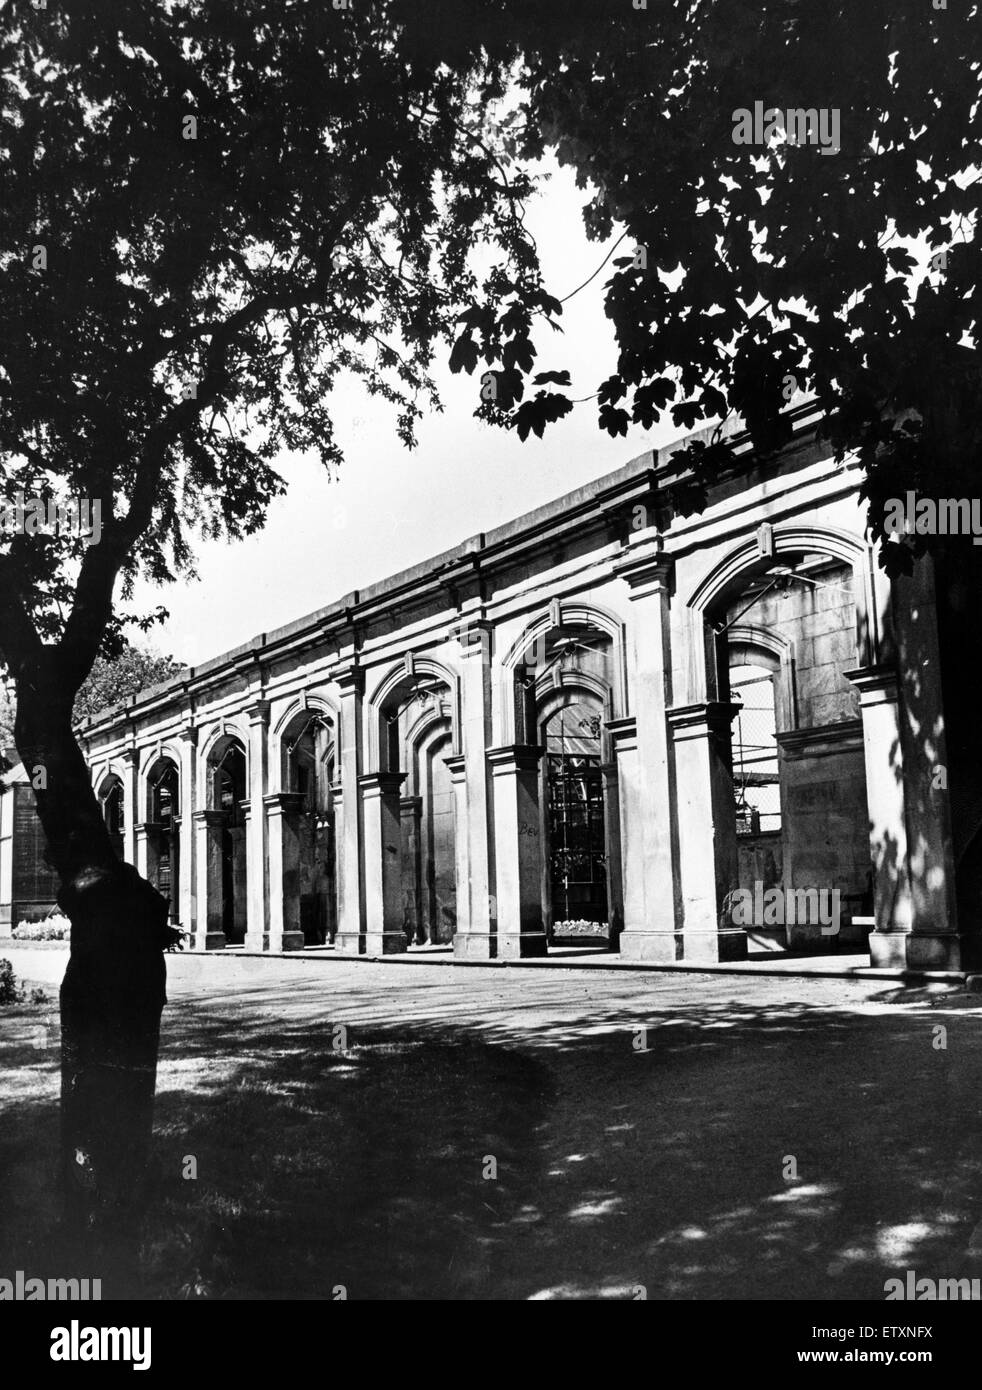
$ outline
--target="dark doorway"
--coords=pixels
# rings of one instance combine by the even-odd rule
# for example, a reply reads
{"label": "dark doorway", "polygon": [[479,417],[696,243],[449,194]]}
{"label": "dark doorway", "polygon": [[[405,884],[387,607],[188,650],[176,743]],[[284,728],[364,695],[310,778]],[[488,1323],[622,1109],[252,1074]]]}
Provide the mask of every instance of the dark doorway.
{"label": "dark doorway", "polygon": [[247,918],[246,901],[246,828],[243,804],[246,798],[246,758],[241,746],[231,743],[215,767],[215,806],[223,813],[222,838],[222,929],[229,944],[240,944],[244,942]]}
{"label": "dark doorway", "polygon": [[298,719],[296,733],[287,741],[289,790],[303,798],[298,812],[292,812],[299,849],[299,924],[306,946],[318,946],[333,942],[337,930],[336,909],[334,820],[331,787],[334,775],[334,746],[332,725],[318,714],[305,714]]}
{"label": "dark doorway", "polygon": [[546,808],[551,934],[555,944],[575,944],[592,940],[607,943],[609,923],[603,775],[601,769],[600,716],[584,703],[577,702],[560,709],[546,722]]}
{"label": "dark doorway", "polygon": [[113,776],[108,783],[102,797],[102,806],[105,823],[114,853],[121,861],[124,856],[124,791],[122,783],[117,777]]}
{"label": "dark doorway", "polygon": [[172,762],[165,762],[150,778],[150,822],[148,833],[151,838],[152,860],[152,880],[156,888],[168,901],[171,922],[177,922],[179,914],[179,776],[177,767]]}

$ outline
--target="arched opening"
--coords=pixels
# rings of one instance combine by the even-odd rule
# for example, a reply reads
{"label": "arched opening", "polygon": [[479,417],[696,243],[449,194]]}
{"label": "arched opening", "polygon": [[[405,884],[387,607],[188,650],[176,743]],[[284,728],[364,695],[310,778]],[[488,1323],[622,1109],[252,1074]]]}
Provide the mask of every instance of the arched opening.
{"label": "arched opening", "polygon": [[732,724],[732,766],[739,882],[742,888],[762,882],[764,890],[783,886],[782,861],[782,833],[778,733],[778,692],[776,687],[780,679],[780,662],[769,652],[730,641],[729,660],[730,697],[738,708]]}
{"label": "arched opening", "polygon": [[332,721],[326,716],[313,711],[303,711],[292,720],[284,735],[286,762],[286,788],[293,799],[284,813],[288,833],[296,837],[297,878],[295,887],[284,883],[284,891],[297,891],[299,898],[299,927],[303,933],[305,946],[318,946],[333,943],[337,929],[335,860],[335,823],[332,788],[335,778],[335,736]]}
{"label": "arched opening", "polygon": [[453,755],[453,696],[449,683],[437,672],[422,668],[409,671],[388,690],[379,704],[379,749],[381,770],[392,780],[387,795],[393,799],[392,813],[398,825],[399,862],[391,880],[400,900],[386,909],[401,925],[407,947],[448,948],[457,928],[457,874],[454,793],[447,759]]}
{"label": "arched opening", "polygon": [[228,944],[244,943],[247,924],[247,843],[246,826],[247,786],[245,749],[235,736],[224,736],[215,747],[209,758],[209,808],[220,814],[219,833],[221,896],[221,928]]}
{"label": "arched opening", "polygon": [[104,821],[114,852],[121,861],[124,856],[124,789],[121,779],[115,774],[109,774],[104,781],[100,793],[100,801]]}
{"label": "arched opening", "polygon": [[623,912],[616,783],[606,726],[613,712],[617,651],[613,637],[588,619],[574,620],[557,604],[550,627],[529,641],[514,671],[516,743],[542,749],[537,785],[541,853],[540,878],[541,913],[549,948],[616,949]]}
{"label": "arched opening", "polygon": [[742,891],[743,916],[732,920],[747,927],[750,950],[822,951],[866,948],[866,931],[852,920],[873,910],[864,755],[858,695],[844,674],[858,664],[859,617],[852,566],[841,559],[804,549],[760,561],[736,577],[708,614],[710,697],[733,703],[728,755],[733,781],[733,829],[736,845],[736,887]]}
{"label": "arched opening", "polygon": [[167,757],[157,759],[148,776],[147,860],[149,880],[168,901],[171,922],[176,922],[179,917],[180,836],[181,820],[180,816],[179,771],[173,760]]}
{"label": "arched opening", "polygon": [[546,870],[544,878],[547,929],[550,945],[609,944],[610,933],[605,804],[601,746],[603,707],[598,695],[577,694],[547,717],[541,725],[541,740],[545,748],[543,769],[544,787]]}
{"label": "arched opening", "polygon": [[[430,722],[425,732],[413,742],[414,773],[412,783],[417,795],[409,798],[403,817],[404,835],[404,886],[408,905],[416,894],[416,912],[407,914],[407,934],[411,944],[438,946],[451,943],[456,931],[456,842],[454,796],[450,772],[446,760],[453,753],[449,719],[443,717]],[[413,859],[414,836],[410,828],[418,817],[418,849]]]}

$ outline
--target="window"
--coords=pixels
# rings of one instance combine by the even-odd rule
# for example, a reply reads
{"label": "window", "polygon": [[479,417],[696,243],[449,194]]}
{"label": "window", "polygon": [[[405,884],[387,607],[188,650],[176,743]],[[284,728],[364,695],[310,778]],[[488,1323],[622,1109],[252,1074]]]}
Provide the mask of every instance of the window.
{"label": "window", "polygon": [[774,674],[765,668],[754,664],[740,664],[730,667],[730,687],[732,700],[740,707],[732,725],[733,773],[737,820],[737,833],[747,835],[781,830],[781,818]]}

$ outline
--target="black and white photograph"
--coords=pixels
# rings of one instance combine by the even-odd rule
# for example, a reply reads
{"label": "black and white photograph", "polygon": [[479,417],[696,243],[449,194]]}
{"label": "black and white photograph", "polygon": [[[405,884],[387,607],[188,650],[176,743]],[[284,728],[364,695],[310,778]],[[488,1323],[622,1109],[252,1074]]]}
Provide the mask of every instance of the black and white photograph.
{"label": "black and white photograph", "polygon": [[355,1303],[646,1302],[631,1324],[666,1347],[713,1348],[734,1323],[787,1375],[808,1364],[950,1366],[982,1293],[982,17],[971,0],[0,0],[0,1298],[33,1368],[186,1372],[187,1337],[216,1329],[247,1372],[253,1303],[277,1330],[293,1304],[330,1303],[316,1325],[347,1340]]}

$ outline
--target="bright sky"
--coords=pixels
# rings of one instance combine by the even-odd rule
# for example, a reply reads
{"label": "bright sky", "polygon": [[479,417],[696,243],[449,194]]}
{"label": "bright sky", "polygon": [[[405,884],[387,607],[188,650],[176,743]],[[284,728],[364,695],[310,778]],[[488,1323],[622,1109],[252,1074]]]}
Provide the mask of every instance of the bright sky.
{"label": "bright sky", "polygon": [[[196,664],[304,614],[546,502],[625,463],[653,443],[665,444],[682,432],[670,425],[651,435],[642,432],[614,439],[597,427],[597,401],[581,403],[564,419],[523,443],[515,435],[472,418],[479,395],[479,377],[454,376],[439,362],[434,373],[445,409],[418,425],[418,448],[410,454],[396,438],[394,413],[351,382],[335,392],[332,410],[346,459],[339,479],[331,483],[321,466],[287,454],[277,465],[290,489],[271,506],[264,532],[237,543],[197,542],[199,581],[163,588],[139,587],[135,606],[142,610],[162,604],[170,610],[170,622],[147,635],[155,647],[187,664]],[[538,243],[548,289],[559,298],[569,294],[596,270],[609,248],[586,241],[580,211],[586,195],[576,189],[572,174],[553,165],[551,178],[528,211],[527,223]],[[537,370],[569,368],[575,397],[591,395],[615,363],[613,337],[603,311],[603,287],[610,274],[609,265],[565,306],[563,338],[550,332],[540,340]]]}

